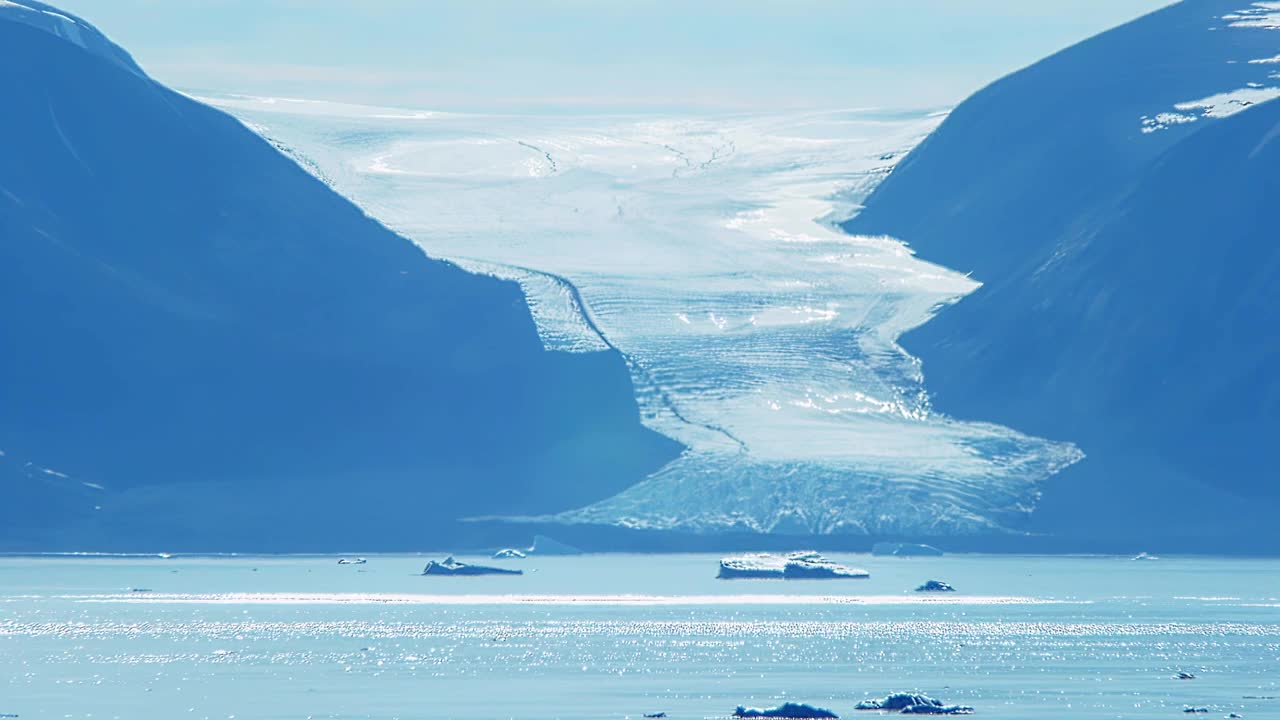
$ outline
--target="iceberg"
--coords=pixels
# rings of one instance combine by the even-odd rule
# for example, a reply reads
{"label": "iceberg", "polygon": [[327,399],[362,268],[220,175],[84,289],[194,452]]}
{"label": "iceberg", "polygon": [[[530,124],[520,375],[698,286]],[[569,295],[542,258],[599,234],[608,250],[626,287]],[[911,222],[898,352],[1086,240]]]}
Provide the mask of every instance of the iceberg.
{"label": "iceberg", "polygon": [[918,592],[954,592],[955,588],[946,582],[935,580],[929,580],[915,589]]}
{"label": "iceberg", "polygon": [[888,542],[876,542],[872,548],[872,554],[878,556],[898,556],[903,557],[924,556],[935,557],[944,555],[942,550],[927,544]]}
{"label": "iceberg", "polygon": [[523,559],[527,557],[526,553],[516,549],[510,548],[505,548],[494,553],[492,557],[494,559]]}
{"label": "iceberg", "polygon": [[469,564],[458,562],[451,556],[442,561],[430,561],[424,569],[422,575],[465,576],[492,575],[522,575],[524,571],[517,569],[511,569]]}
{"label": "iceberg", "polygon": [[975,710],[970,706],[946,705],[940,701],[925,695],[916,693],[899,693],[890,694],[882,699],[874,699],[861,701],[855,706],[855,710],[887,710],[898,711],[904,714],[922,714],[949,715],[972,714]]}
{"label": "iceberg", "polygon": [[337,561],[337,565],[362,565],[367,563],[367,559],[363,558],[356,558],[352,559],[346,558],[342,558]]}
{"label": "iceberg", "polygon": [[792,560],[786,563],[783,570],[783,579],[865,579],[870,577],[870,573],[864,569],[849,567],[820,558]]}
{"label": "iceberg", "polygon": [[717,578],[722,579],[747,579],[756,578],[779,579],[863,579],[871,577],[868,571],[835,563],[812,551],[806,551],[787,554],[772,554],[766,553],[750,554],[721,559]]}
{"label": "iceberg", "polygon": [[956,715],[966,715],[974,713],[974,709],[969,706],[952,705],[948,706],[920,705],[913,705],[907,707],[902,710],[902,714]]}
{"label": "iceberg", "polygon": [[838,718],[839,716],[832,711],[807,704],[788,702],[776,707],[765,709],[749,708],[742,706],[738,706],[733,714],[735,718]]}

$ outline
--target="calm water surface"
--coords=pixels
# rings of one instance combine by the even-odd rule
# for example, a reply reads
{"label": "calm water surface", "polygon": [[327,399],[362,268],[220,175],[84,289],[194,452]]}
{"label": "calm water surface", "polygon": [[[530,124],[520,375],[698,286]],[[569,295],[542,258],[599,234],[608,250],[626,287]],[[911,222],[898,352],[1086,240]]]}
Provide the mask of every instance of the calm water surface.
{"label": "calm water surface", "polygon": [[[849,718],[857,701],[897,690],[920,690],[994,718],[1182,718],[1185,705],[1208,706],[1211,717],[1280,718],[1280,561],[1169,557],[1145,562],[1123,558],[967,556],[915,559],[836,556],[873,573],[862,581],[717,581],[715,555],[601,555],[494,562],[526,569],[520,577],[444,578],[419,576],[425,556],[372,556],[365,566],[338,566],[331,557],[141,558],[0,558],[0,712],[27,718],[217,719],[630,718],[664,710],[671,718],[725,718],[737,704],[772,705],[791,699],[826,706]],[[909,590],[930,577],[949,581],[961,591],[956,596],[921,596]],[[1179,669],[1196,673],[1196,681],[1173,680]]]}

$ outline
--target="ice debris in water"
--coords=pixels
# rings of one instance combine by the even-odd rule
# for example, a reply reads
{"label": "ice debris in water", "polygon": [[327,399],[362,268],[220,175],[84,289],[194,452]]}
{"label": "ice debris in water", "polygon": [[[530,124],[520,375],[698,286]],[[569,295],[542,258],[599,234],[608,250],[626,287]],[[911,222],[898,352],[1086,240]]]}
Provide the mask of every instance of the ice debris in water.
{"label": "ice debris in water", "polygon": [[954,592],[955,588],[946,582],[935,580],[929,580],[916,588],[916,592]]}
{"label": "ice debris in water", "polygon": [[941,550],[928,544],[885,542],[876,542],[872,548],[872,554],[879,556],[900,556],[904,557],[913,556],[941,556],[945,553]]}
{"label": "ice debris in water", "polygon": [[835,563],[812,551],[784,554],[771,554],[765,553],[741,555],[722,559],[717,577],[723,579],[766,578],[783,579],[861,579],[871,577],[868,571]]}
{"label": "ice debris in water", "polygon": [[776,707],[765,709],[749,708],[738,705],[732,717],[741,718],[836,718],[840,717],[832,711],[806,704],[788,702]]}
{"label": "ice debris in water", "polygon": [[442,561],[430,561],[424,569],[422,575],[469,576],[495,574],[508,575],[522,575],[523,571],[516,569],[511,569],[469,564],[458,562],[451,556]]}
{"label": "ice debris in water", "polygon": [[872,699],[859,702],[854,708],[858,710],[888,710],[899,711],[905,714],[920,714],[951,715],[972,714],[975,710],[970,706],[946,705],[940,701],[922,694],[912,693],[892,693],[882,699]]}

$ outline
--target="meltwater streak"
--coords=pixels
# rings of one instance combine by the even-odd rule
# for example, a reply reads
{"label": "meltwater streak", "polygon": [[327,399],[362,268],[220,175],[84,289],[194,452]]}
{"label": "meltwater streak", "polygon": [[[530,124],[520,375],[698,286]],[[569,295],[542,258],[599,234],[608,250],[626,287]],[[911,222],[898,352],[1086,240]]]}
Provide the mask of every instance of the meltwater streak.
{"label": "meltwater streak", "polygon": [[859,111],[708,118],[530,117],[428,113],[242,96],[204,99],[234,113],[361,207],[435,256],[522,283],[546,347],[574,352],[616,347],[628,358],[645,424],[685,443],[690,451],[648,479],[608,501],[557,516],[562,521],[663,529],[910,534],[991,532],[1016,524],[1034,506],[1036,482],[1082,457],[1074,446],[1031,438],[1000,426],[955,421],[931,411],[920,365],[897,345],[898,336],[978,286],[972,279],[920,260],[893,238],[852,237],[835,229],[902,154],[939,123],[942,113]]}

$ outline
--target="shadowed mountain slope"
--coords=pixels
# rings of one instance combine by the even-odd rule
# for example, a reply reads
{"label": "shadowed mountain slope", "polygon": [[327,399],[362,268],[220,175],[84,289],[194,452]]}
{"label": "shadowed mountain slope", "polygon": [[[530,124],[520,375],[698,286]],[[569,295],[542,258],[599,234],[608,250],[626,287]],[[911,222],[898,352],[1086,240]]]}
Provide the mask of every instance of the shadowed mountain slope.
{"label": "shadowed mountain slope", "polygon": [[[458,517],[483,513],[539,513],[572,507],[617,493],[675,457],[679,445],[641,426],[625,361],[615,352],[573,354],[544,351],[518,286],[436,261],[369,218],[234,119],[158,85],[89,25],[33,6],[0,5],[0,349],[0,444],[6,467],[0,475],[0,549],[256,550],[408,549],[442,541]],[[29,462],[58,474],[21,470]]]}

